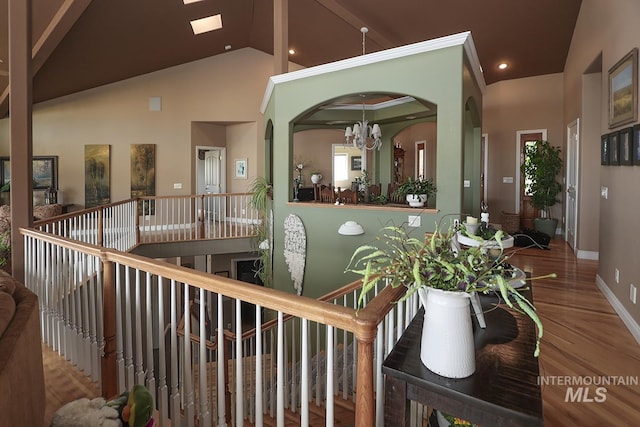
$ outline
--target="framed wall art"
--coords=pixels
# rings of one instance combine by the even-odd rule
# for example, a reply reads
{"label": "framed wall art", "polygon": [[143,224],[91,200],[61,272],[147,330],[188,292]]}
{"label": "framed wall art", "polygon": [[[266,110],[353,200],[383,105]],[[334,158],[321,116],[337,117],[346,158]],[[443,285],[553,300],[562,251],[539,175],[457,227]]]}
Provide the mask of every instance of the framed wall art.
{"label": "framed wall art", "polygon": [[616,166],[620,164],[619,147],[619,132],[614,132],[609,135],[609,165],[616,165]]}
{"label": "framed wall art", "polygon": [[85,145],[85,208],[93,207],[110,203],[110,145],[104,144],[98,145]]}
{"label": "framed wall art", "polygon": [[640,165],[640,124],[638,124],[633,127],[633,156],[632,160],[634,165]]}
{"label": "framed wall art", "polygon": [[619,156],[621,165],[633,165],[633,127],[629,127],[624,129],[619,132]]}
{"label": "framed wall art", "polygon": [[601,165],[608,165],[609,163],[609,135],[605,134],[601,136]]}
{"label": "framed wall art", "polygon": [[[33,156],[32,161],[33,187],[34,190],[39,190],[51,188],[57,189],[58,185],[57,181],[58,175],[58,156]],[[0,186],[4,186],[10,183],[11,179],[10,161],[10,157],[2,157],[0,160],[0,166],[1,170],[0,175],[1,181]]]}
{"label": "framed wall art", "polygon": [[351,159],[351,169],[352,171],[361,170],[362,168],[362,160],[361,156],[352,156]]}
{"label": "framed wall art", "polygon": [[638,108],[637,91],[637,85],[638,78],[637,73],[638,53],[638,49],[634,48],[613,66],[609,71],[609,92],[608,96],[609,114],[609,128],[613,128],[620,125],[636,121]]}
{"label": "framed wall art", "polygon": [[238,179],[247,179],[247,159],[235,159],[234,162],[234,177]]}

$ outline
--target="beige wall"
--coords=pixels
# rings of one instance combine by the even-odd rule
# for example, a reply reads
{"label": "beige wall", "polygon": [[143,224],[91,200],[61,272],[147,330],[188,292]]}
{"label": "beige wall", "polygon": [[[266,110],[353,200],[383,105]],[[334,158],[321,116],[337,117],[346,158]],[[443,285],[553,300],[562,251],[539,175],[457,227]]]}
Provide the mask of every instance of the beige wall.
{"label": "beige wall", "polygon": [[[600,136],[615,129],[608,129],[608,71],[614,64],[634,47],[640,47],[640,28],[637,24],[637,19],[640,14],[640,2],[633,0],[623,0],[612,2],[605,0],[583,0],[565,68],[564,107],[566,121],[579,116],[589,117],[590,123],[582,122],[582,145],[589,156],[580,160],[582,173],[599,175],[599,185],[591,190],[594,197],[592,206],[581,208],[582,215],[589,215],[589,211],[599,211],[599,233],[599,280],[609,288],[637,324],[640,320],[640,305],[629,302],[629,284],[640,285],[640,251],[636,242],[638,234],[635,230],[640,203],[640,166],[601,166],[594,153],[599,152]],[[583,76],[598,56],[602,55],[602,72],[599,87],[583,83]],[[599,116],[585,109],[586,101],[600,97]],[[608,188],[608,200],[598,198],[600,185]],[[619,271],[619,284],[615,280],[615,269]]]}
{"label": "beige wall", "polygon": [[[84,206],[84,144],[109,144],[111,148],[111,201],[120,201],[130,197],[130,144],[156,144],[156,195],[191,194],[195,182],[193,168],[196,145],[227,146],[227,170],[231,173],[234,158],[248,158],[248,179],[240,180],[228,175],[226,191],[245,191],[255,176],[262,171],[262,160],[257,154],[263,140],[262,119],[259,108],[268,78],[272,74],[273,64],[272,57],[252,49],[244,49],[175,67],[39,104],[34,107],[33,134],[33,155],[59,155],[59,194],[62,202]],[[8,119],[0,120],[0,155],[9,155]],[[162,111],[149,112],[149,99],[152,95],[162,97]],[[173,189],[173,183],[182,183],[182,189]]]}
{"label": "beige wall", "polygon": [[[542,76],[504,81],[488,86],[483,101],[483,119],[482,132],[488,134],[488,168],[487,181],[490,218],[500,218],[501,211],[516,212],[516,183],[519,171],[519,162],[516,158],[517,140],[517,131],[547,129],[547,138],[552,145],[563,147],[565,129],[563,125],[562,106],[563,78],[561,73]],[[552,215],[560,220],[559,227],[564,213],[563,204],[558,204],[552,208]],[[503,183],[503,177],[513,177],[513,183]]]}

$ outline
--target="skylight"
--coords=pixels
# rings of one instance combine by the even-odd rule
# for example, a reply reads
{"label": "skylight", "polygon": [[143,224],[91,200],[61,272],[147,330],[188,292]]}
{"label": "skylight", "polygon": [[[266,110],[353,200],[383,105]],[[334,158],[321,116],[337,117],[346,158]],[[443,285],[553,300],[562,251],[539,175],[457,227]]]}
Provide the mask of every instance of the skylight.
{"label": "skylight", "polygon": [[190,21],[194,34],[199,34],[223,28],[222,27],[222,22],[221,15],[217,14],[212,16]]}

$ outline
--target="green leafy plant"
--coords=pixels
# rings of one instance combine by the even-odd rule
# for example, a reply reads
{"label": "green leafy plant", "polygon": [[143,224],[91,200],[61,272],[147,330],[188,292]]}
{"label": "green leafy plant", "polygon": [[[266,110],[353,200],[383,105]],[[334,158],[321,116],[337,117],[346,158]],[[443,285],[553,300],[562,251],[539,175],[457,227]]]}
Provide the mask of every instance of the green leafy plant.
{"label": "green leafy plant", "polygon": [[10,230],[0,234],[0,268],[7,266],[10,260],[11,256],[11,234]]}
{"label": "green leafy plant", "polygon": [[557,180],[557,176],[561,173],[563,163],[560,154],[560,148],[552,146],[548,141],[538,140],[534,143],[525,145],[524,162],[521,166],[521,171],[525,177],[526,192],[531,195],[531,205],[535,208],[543,212],[546,218],[551,218],[551,207],[561,201],[556,198],[562,190],[562,186]]}
{"label": "green leafy plant", "polygon": [[[538,331],[535,355],[539,355],[539,343],[543,333],[543,327],[533,305],[508,282],[515,275],[515,269],[507,263],[509,256],[504,252],[502,244],[502,230],[498,230],[487,243],[499,247],[498,256],[490,256],[483,246],[462,247],[456,243],[456,229],[450,229],[445,234],[437,231],[423,239],[418,239],[409,235],[403,227],[389,226],[383,228],[380,247],[372,245],[361,245],[354,252],[345,271],[362,275],[362,290],[357,306],[362,307],[366,301],[368,293],[380,283],[395,287],[404,286],[408,289],[403,298],[408,298],[422,286],[457,292],[498,293],[508,306],[524,313],[534,321]],[[543,277],[555,277],[554,273]]]}
{"label": "green leafy plant", "polygon": [[437,190],[431,178],[427,179],[420,177],[414,180],[412,177],[408,177],[407,179],[399,185],[396,191],[397,194],[403,197],[414,194],[418,195],[422,194],[427,195],[428,198],[435,194]]}
{"label": "green leafy plant", "polygon": [[269,227],[268,220],[269,202],[272,196],[272,185],[263,177],[257,177],[250,186],[249,190],[251,194],[250,204],[258,211],[260,218],[259,223],[255,225],[255,234],[254,242],[256,249],[260,252],[259,267],[255,272],[265,286],[271,286],[271,255],[269,237]]}

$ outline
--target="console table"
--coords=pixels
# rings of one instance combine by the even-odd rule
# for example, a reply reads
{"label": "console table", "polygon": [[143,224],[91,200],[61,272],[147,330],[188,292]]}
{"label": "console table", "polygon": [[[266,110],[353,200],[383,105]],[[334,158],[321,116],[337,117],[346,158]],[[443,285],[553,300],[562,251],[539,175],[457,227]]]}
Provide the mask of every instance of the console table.
{"label": "console table", "polygon": [[[501,306],[494,310],[490,310],[498,301],[496,296],[481,296],[481,302],[485,311],[486,329],[475,326],[474,332],[476,351],[476,372],[468,378],[453,379],[440,376],[427,369],[422,363],[420,357],[420,345],[423,321],[423,308],[415,317],[383,364],[382,370],[385,375],[385,426],[409,425],[409,403],[413,400],[448,414],[485,426],[503,425],[508,426],[543,426],[543,419],[541,393],[538,383],[539,368],[538,359],[533,356],[536,334],[534,323],[527,317]],[[531,293],[526,289],[522,293],[531,301]]]}

